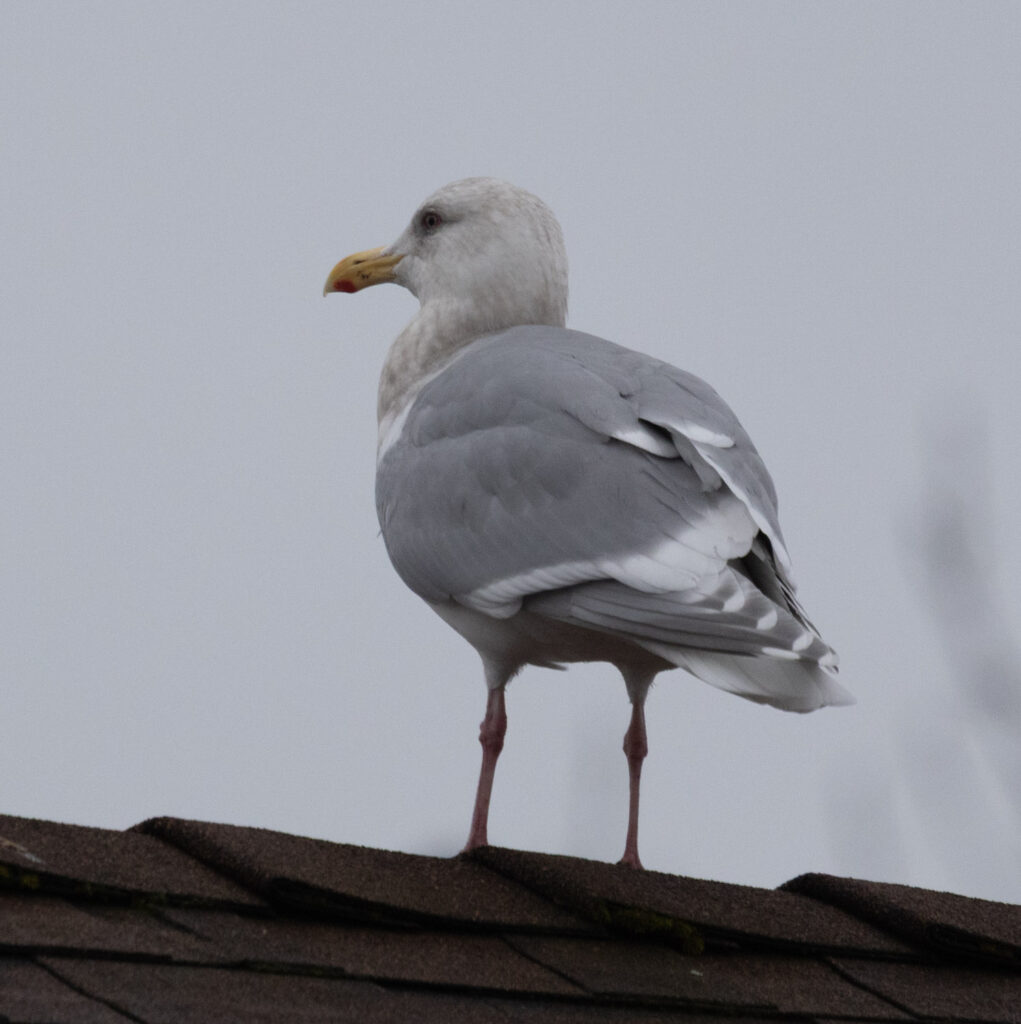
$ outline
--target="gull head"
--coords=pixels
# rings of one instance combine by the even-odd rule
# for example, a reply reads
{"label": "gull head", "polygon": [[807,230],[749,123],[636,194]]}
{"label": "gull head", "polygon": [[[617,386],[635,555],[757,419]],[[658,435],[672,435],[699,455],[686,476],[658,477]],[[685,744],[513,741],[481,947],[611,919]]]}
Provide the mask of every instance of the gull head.
{"label": "gull head", "polygon": [[377,283],[394,282],[410,290],[427,309],[473,323],[480,331],[493,331],[523,324],[565,325],[567,303],[567,262],[561,229],[551,210],[539,198],[513,185],[493,178],[468,178],[447,185],[432,194],[418,208],[404,232],[391,245],[356,253],[334,266],[323,292],[353,292]]}

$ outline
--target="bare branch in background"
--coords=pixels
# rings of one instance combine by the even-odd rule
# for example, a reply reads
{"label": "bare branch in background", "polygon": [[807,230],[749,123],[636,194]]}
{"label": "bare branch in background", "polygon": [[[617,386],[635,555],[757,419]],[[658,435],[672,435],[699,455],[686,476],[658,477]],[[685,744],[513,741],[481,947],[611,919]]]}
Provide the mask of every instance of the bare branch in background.
{"label": "bare branch in background", "polygon": [[[917,817],[930,837],[940,837],[938,852],[944,863],[963,857],[987,858],[996,870],[1017,880],[1021,853],[1021,652],[1016,637],[1017,626],[1007,614],[998,587],[1006,551],[1013,557],[1015,540],[994,535],[993,492],[985,416],[976,402],[946,401],[938,415],[930,414],[923,423],[922,461],[923,487],[910,545],[911,578],[917,583],[921,606],[928,608],[953,678],[952,716],[948,722],[927,722],[922,709],[901,738]],[[1017,465],[1003,468],[1016,473]]]}
{"label": "bare branch in background", "polygon": [[926,477],[925,514],[920,520],[919,547],[926,573],[925,595],[960,687],[961,702],[978,717],[997,729],[1010,730],[1021,743],[1021,651],[1013,634],[1017,626],[1007,621],[996,587],[1002,541],[994,536],[990,511],[992,496],[984,416],[979,409],[970,409],[967,416],[930,424],[924,453]]}

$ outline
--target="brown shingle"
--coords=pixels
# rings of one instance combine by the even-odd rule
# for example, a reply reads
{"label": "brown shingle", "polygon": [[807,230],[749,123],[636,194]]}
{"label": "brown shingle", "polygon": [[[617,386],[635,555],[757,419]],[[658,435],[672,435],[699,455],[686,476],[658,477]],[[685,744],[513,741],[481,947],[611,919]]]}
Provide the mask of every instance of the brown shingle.
{"label": "brown shingle", "polygon": [[0,891],[0,946],[7,949],[28,949],[48,951],[68,950],[83,953],[119,954],[185,960],[202,959],[202,941],[163,923],[153,914],[117,905],[80,903],[73,904],[59,897]]}
{"label": "brown shingle", "polygon": [[1015,960],[1017,908],[913,889],[813,876],[779,892],[683,878],[563,857],[490,849],[452,860],[391,853],[252,829],[159,819],[127,834],[1,818],[6,885],[0,885],[0,981],[0,1019],[17,1024],[108,1024],[125,1019],[148,1024],[266,1020],[282,1024],[326,1021],[521,1024],[722,1024],[763,1024],[764,1020],[889,1024],[922,1017],[943,1024],[1021,1024],[1021,969]]}
{"label": "brown shingle", "polygon": [[143,893],[149,899],[229,905],[256,906],[262,903],[256,896],[158,839],[137,833],[52,823],[0,814],[0,883],[31,891],[39,890],[63,894],[124,898]]}
{"label": "brown shingle", "polygon": [[0,957],[0,1020],[14,1024],[45,1024],[69,1022],[76,1024],[127,1024],[128,1018],[102,1003],[82,994],[52,975],[42,967],[28,960]]}
{"label": "brown shingle", "polygon": [[[390,991],[366,981],[238,971],[214,968],[186,967],[91,960],[47,958],[45,964],[54,973],[87,994],[106,1001],[148,1024],[341,1024],[505,1024],[507,1017],[476,999],[440,993]],[[106,1019],[95,1024],[113,1024]]]}
{"label": "brown shingle", "polygon": [[961,1020],[1002,1024],[1019,1024],[1021,1020],[1021,977],[1018,973],[979,968],[957,968],[949,971],[945,965],[898,964],[846,958],[834,958],[833,964],[850,978],[897,1003],[917,1015],[944,1020]]}
{"label": "brown shingle", "polygon": [[829,903],[899,934],[909,941],[949,954],[967,956],[1021,967],[1021,907],[897,884],[870,882],[821,874],[805,874],[785,883],[782,889],[807,895],[817,900]]}
{"label": "brown shingle", "polygon": [[262,829],[159,818],[134,826],[138,830],[171,842],[187,853],[256,889],[275,904],[310,912],[395,925],[436,920],[483,926],[592,933],[593,928],[582,919],[478,864],[462,858],[447,859],[391,852],[294,836]]}
{"label": "brown shingle", "polygon": [[[502,1000],[486,999],[486,1004],[501,1011],[505,1015],[504,1019],[522,1024],[779,1024],[776,1016],[747,1015],[741,1012],[728,1013],[725,1018],[715,1014],[704,1014],[679,1006],[650,1009],[631,1004],[624,1006],[609,1006],[590,1003],[586,1004],[550,1003],[531,1000]],[[841,1024],[856,1024],[852,1019]],[[807,1021],[802,1024],[816,1024]]]}
{"label": "brown shingle", "polygon": [[517,993],[566,996],[583,994],[578,987],[515,951],[499,936],[425,930],[394,930],[353,925],[340,926],[319,921],[243,919],[237,915],[210,911],[166,910],[164,916],[206,939],[218,958],[271,966],[275,969],[334,971],[354,978]]}
{"label": "brown shingle", "polygon": [[703,938],[760,946],[794,946],[837,951],[868,951],[875,954],[910,955],[910,947],[872,926],[840,910],[792,893],[669,875],[576,858],[487,847],[472,852],[472,858],[529,887],[553,901],[599,921],[633,933],[657,935],[697,953]]}
{"label": "brown shingle", "polygon": [[508,941],[536,960],[562,973],[596,996],[677,1002],[690,1007],[721,1012],[774,1013],[806,1015],[825,1014],[893,1021],[909,1018],[888,1001],[873,995],[814,958],[756,954],[687,956],[663,946],[634,942],[629,943],[536,936],[515,936]]}

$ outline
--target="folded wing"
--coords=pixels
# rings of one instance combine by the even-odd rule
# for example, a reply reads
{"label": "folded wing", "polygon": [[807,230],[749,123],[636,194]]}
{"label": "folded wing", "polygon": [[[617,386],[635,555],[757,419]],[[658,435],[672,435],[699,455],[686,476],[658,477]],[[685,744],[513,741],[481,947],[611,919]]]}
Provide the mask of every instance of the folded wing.
{"label": "folded wing", "polygon": [[397,441],[382,454],[377,471],[377,508],[388,552],[403,580],[429,602],[455,601],[496,618],[508,618],[521,609],[626,637],[710,682],[744,696],[800,711],[850,699],[831,677],[836,660],[794,599],[788,557],[777,519],[775,488],[755,448],[731,411],[706,383],[672,366],[591,336],[552,327],[519,327],[471,344],[416,396]]}

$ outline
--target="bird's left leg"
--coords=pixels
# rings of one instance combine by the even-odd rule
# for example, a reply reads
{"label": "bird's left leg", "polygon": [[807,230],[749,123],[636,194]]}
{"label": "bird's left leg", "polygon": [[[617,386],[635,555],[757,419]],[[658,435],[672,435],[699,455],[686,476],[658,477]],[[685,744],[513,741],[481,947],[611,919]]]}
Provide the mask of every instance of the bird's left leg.
{"label": "bird's left leg", "polygon": [[642,763],[648,752],[648,746],[644,712],[644,704],[655,673],[626,671],[624,677],[632,707],[631,720],[623,741],[623,749],[628,761],[629,777],[629,812],[624,855],[618,863],[635,868],[642,868],[638,850],[638,827],[640,782]]}
{"label": "bird's left leg", "polygon": [[489,689],[485,716],[480,726],[479,740],[482,747],[482,762],[469,836],[463,852],[467,852],[477,847],[488,845],[487,830],[488,813],[497,760],[502,749],[507,726],[504,693],[506,680]]}

